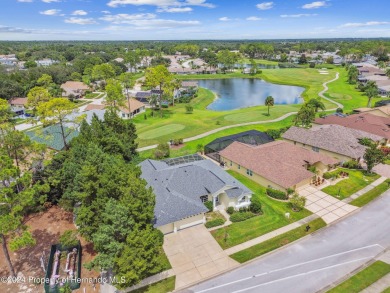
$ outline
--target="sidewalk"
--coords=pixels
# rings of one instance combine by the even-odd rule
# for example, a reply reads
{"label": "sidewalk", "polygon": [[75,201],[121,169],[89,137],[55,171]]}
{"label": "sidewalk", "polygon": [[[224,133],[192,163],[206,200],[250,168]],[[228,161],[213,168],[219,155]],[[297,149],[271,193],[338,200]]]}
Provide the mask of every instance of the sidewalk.
{"label": "sidewalk", "polygon": [[293,223],[263,235],[248,241],[227,249],[223,251],[228,254],[226,255],[231,255],[235,253],[253,246],[280,235],[299,227],[312,221],[320,217],[314,214],[310,216]]}
{"label": "sidewalk", "polygon": [[355,193],[350,196],[342,201],[346,203],[348,203],[360,197],[361,196],[374,188],[385,181],[388,178],[384,177],[380,177],[380,178],[373,182],[369,185]]}

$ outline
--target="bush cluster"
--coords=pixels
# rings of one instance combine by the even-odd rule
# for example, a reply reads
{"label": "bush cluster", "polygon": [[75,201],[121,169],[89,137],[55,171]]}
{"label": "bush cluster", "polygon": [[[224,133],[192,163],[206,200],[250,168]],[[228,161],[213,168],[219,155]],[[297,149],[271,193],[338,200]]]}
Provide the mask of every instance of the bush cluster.
{"label": "bush cluster", "polygon": [[154,152],[154,157],[157,159],[161,159],[166,158],[170,156],[170,149],[168,144],[166,143],[160,143],[157,147],[155,151]]}
{"label": "bush cluster", "polygon": [[231,215],[236,212],[235,211],[234,207],[231,206],[227,208],[226,211],[229,215]]}
{"label": "bush cluster", "polygon": [[269,129],[265,131],[266,134],[270,136],[274,139],[279,139],[283,133],[284,133],[290,128],[288,127],[283,127],[285,128],[275,129]]}
{"label": "bush cluster", "polygon": [[352,169],[357,169],[361,168],[361,167],[358,162],[353,160],[349,160],[349,161],[343,163],[343,167],[345,168]]}
{"label": "bush cluster", "polygon": [[255,214],[251,212],[236,212],[238,213],[233,213],[230,217],[230,221],[233,222],[239,222],[244,221],[251,218],[255,216]]}
{"label": "bush cluster", "polygon": [[249,209],[252,212],[256,214],[262,214],[262,205],[260,199],[256,197],[255,197],[251,199],[251,203]]}
{"label": "bush cluster", "polygon": [[281,200],[286,200],[288,199],[288,195],[285,192],[281,191],[271,188],[267,188],[266,191],[267,195],[273,198]]}
{"label": "bush cluster", "polygon": [[209,211],[213,211],[213,202],[211,201],[206,201],[204,204]]}
{"label": "bush cluster", "polygon": [[205,223],[206,228],[210,228],[219,226],[224,224],[225,222],[225,220],[221,218],[217,218],[217,219],[212,220]]}
{"label": "bush cluster", "polygon": [[179,144],[183,144],[183,138],[178,138],[180,139],[173,139],[172,144],[176,146],[181,145]]}

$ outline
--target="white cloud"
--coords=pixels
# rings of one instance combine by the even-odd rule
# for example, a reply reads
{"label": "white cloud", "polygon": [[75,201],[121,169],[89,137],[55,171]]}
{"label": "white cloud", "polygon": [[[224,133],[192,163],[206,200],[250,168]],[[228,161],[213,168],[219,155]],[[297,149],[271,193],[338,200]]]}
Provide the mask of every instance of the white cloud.
{"label": "white cloud", "polygon": [[26,3],[30,3],[34,1],[32,0],[17,0],[17,2]]}
{"label": "white cloud", "polygon": [[193,6],[201,6],[210,8],[214,8],[216,6],[210,3],[209,2],[208,4],[206,0],[187,0],[183,1],[179,0],[109,0],[111,1],[106,4],[111,7],[116,7],[126,5],[133,5],[137,6],[146,5],[161,7],[172,7]]}
{"label": "white cloud", "polygon": [[316,2],[309,3],[302,6],[303,9],[316,9],[327,6],[326,1],[314,1]]}
{"label": "white cloud", "polygon": [[[31,30],[27,30],[22,28],[6,26],[0,25],[0,32],[3,33],[30,33],[33,31]],[[24,1],[20,1],[18,2],[22,2]]]}
{"label": "white cloud", "polygon": [[268,10],[272,8],[273,8],[274,4],[273,2],[262,2],[264,3],[260,3],[256,5],[257,8],[261,10]]}
{"label": "white cloud", "polygon": [[111,14],[111,12],[106,10],[100,11],[104,14]]}
{"label": "white cloud", "polygon": [[285,14],[284,15],[280,15],[280,17],[285,18],[296,18],[305,17],[316,16],[319,14],[288,14],[290,15]]}
{"label": "white cloud", "polygon": [[162,13],[160,12],[176,13],[191,12],[193,9],[190,7],[162,7],[157,9],[157,12]]}
{"label": "white cloud", "polygon": [[113,23],[114,24],[132,24],[135,22],[133,21],[142,20],[146,20],[155,19],[157,15],[150,13],[141,13],[139,14],[125,14],[107,15],[100,18],[102,20]]}
{"label": "white cloud", "polygon": [[343,27],[364,27],[371,26],[386,25],[390,25],[390,22],[385,21],[368,21],[370,22],[356,23],[347,23],[340,26]]}
{"label": "white cloud", "polygon": [[42,2],[47,3],[60,2],[62,1],[60,0],[42,0]]}
{"label": "white cloud", "polygon": [[255,16],[250,16],[252,17],[247,17],[246,20],[251,21],[259,21],[263,19]]}
{"label": "white cloud", "polygon": [[86,11],[82,10],[76,10],[72,12],[72,16],[73,15],[83,16],[88,14]]}
{"label": "white cloud", "polygon": [[58,15],[58,13],[62,10],[54,9],[48,9],[50,10],[41,11],[40,14],[44,15],[53,16]]}
{"label": "white cloud", "polygon": [[65,19],[65,23],[73,24],[84,25],[93,24],[97,24],[97,22],[92,18],[85,18],[72,17]]}
{"label": "white cloud", "polygon": [[221,21],[230,21],[233,20],[227,17],[222,17],[218,19]]}

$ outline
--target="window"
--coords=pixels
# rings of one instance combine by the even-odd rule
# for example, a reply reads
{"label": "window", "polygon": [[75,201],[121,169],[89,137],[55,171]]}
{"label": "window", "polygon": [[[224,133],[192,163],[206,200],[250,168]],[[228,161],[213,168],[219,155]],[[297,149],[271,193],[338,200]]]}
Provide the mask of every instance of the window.
{"label": "window", "polygon": [[242,168],[240,167],[242,166],[238,165],[238,169]]}
{"label": "window", "polygon": [[232,166],[232,161],[230,161],[230,166]]}
{"label": "window", "polygon": [[317,147],[312,147],[312,150],[315,152],[319,152],[319,148]]}
{"label": "window", "polygon": [[294,140],[294,145],[296,145],[296,142]]}
{"label": "window", "polygon": [[201,196],[200,198],[203,204],[204,203],[208,201],[208,197],[206,194],[205,196]]}
{"label": "window", "polygon": [[122,117],[125,118],[126,116],[126,114],[124,113],[122,113]]}
{"label": "window", "polygon": [[247,175],[252,176],[253,175],[252,170],[248,169],[247,168],[247,173],[246,171]]}

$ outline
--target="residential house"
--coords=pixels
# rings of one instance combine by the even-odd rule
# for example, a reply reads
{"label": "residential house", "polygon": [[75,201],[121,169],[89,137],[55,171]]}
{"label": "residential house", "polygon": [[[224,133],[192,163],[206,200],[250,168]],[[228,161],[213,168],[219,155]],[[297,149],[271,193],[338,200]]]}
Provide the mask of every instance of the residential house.
{"label": "residential house", "polygon": [[[145,160],[140,165],[142,173],[141,177],[146,180],[148,184],[153,190],[156,197],[156,202],[154,211],[155,217],[155,221],[154,226],[163,232],[164,234],[173,232],[199,224],[205,223],[205,214],[208,210],[204,204],[207,201],[212,201],[214,208],[220,207],[225,208],[232,206],[236,209],[249,206],[252,193],[250,190],[216,164],[209,160],[204,160],[199,156],[201,160],[193,161],[189,160],[185,163],[171,164],[165,161]],[[183,161],[183,158],[175,158],[174,161]]]}
{"label": "residential house", "polygon": [[[226,148],[220,152],[221,161],[230,169],[248,177],[263,186],[285,191],[288,189],[295,189],[303,187],[309,184],[317,175],[321,176],[325,172],[331,169],[338,161],[323,154],[313,152],[302,147],[296,146],[285,141],[279,140],[256,146],[250,145],[235,141]],[[309,170],[309,168],[315,169],[317,174]]]}
{"label": "residential house", "polygon": [[307,129],[293,126],[282,135],[283,139],[295,145],[300,146],[318,153],[323,154],[336,159],[341,162],[352,160],[360,161],[365,153],[366,147],[359,143],[360,139],[364,138],[368,138],[378,142],[382,140],[382,137],[366,132],[338,125],[320,125]]}
{"label": "residential house", "polygon": [[64,97],[68,97],[72,96],[75,98],[80,98],[84,96],[86,92],[86,91],[90,90],[90,87],[84,83],[83,82],[75,81],[68,81],[60,86],[63,91],[62,96]]}
{"label": "residential house", "polygon": [[355,114],[351,115],[342,117],[337,115],[330,115],[320,118],[316,118],[313,125],[325,125],[330,124],[339,125],[358,130],[365,131],[365,132],[380,136],[387,145],[390,139],[390,118],[385,117],[381,117],[373,115],[369,113]]}
{"label": "residential house", "polygon": [[130,110],[127,101],[124,102],[125,106],[120,107],[118,113],[119,117],[120,117],[123,119],[129,119],[140,113],[145,112],[145,104],[135,99],[131,98],[129,101],[130,103]]}
{"label": "residential house", "polygon": [[151,95],[151,91],[138,91],[140,92],[136,92],[135,97],[135,99],[142,103],[147,104],[149,103],[149,100]]}
{"label": "residential house", "polygon": [[43,59],[42,60],[38,60],[34,61],[36,62],[38,66],[42,66],[45,67],[50,66],[54,64],[59,63],[60,62],[55,60],[49,59]]}
{"label": "residential house", "polygon": [[372,108],[359,108],[352,110],[356,113],[369,113],[376,116],[390,118],[390,106],[386,105],[388,106],[384,106]]}
{"label": "residential house", "polygon": [[26,106],[28,102],[27,98],[17,97],[15,98],[11,98],[13,99],[9,100],[9,103],[11,107],[11,111],[15,113],[15,115],[23,115],[25,114]]}

